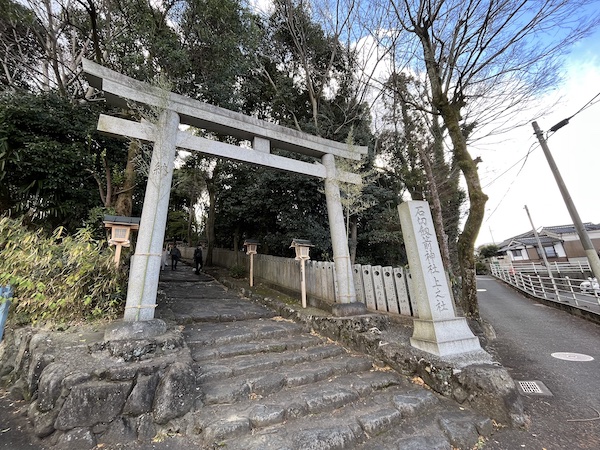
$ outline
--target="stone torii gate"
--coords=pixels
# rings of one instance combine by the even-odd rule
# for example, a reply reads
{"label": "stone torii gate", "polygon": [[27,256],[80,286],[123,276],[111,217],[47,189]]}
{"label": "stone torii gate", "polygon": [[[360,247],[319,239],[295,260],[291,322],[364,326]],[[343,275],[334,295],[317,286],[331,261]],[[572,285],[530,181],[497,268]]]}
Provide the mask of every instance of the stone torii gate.
{"label": "stone torii gate", "polygon": [[[107,102],[116,106],[127,107],[129,102],[147,105],[158,109],[160,113],[157,124],[135,122],[104,115],[99,117],[98,130],[109,135],[132,138],[155,143],[149,173],[135,253],[132,257],[124,322],[148,321],[154,318],[163,244],[176,149],[194,150],[207,154],[274,168],[324,179],[326,199],[335,267],[339,292],[332,314],[340,316],[366,313],[364,304],[357,302],[338,182],[360,183],[360,175],[336,170],[334,156],[359,161],[367,152],[367,147],[347,145],[304,133],[188,98],[130,78],[88,60],[83,60],[83,69],[91,86],[103,91]],[[244,148],[199,137],[179,130],[180,123],[250,141],[253,148]],[[321,159],[321,163],[309,163],[271,154],[272,146]]]}

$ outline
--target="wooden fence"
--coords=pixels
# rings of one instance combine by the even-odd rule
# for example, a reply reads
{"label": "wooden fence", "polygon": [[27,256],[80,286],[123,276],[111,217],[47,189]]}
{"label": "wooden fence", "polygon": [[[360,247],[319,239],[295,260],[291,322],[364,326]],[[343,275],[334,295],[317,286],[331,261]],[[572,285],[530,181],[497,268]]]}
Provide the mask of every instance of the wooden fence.
{"label": "wooden fence", "polygon": [[[364,303],[369,310],[418,317],[416,306],[411,300],[409,295],[410,279],[409,273],[402,268],[363,265],[353,265],[355,289],[358,301]],[[300,262],[294,259],[258,254],[254,256],[254,277],[276,286],[299,293],[301,289],[301,283]],[[334,263],[308,260],[305,264],[306,272],[306,286],[308,299],[315,298],[331,304],[335,303],[338,290],[334,267]],[[249,256],[242,252],[220,249],[214,249],[213,254],[213,264],[229,268],[240,265],[249,270],[250,263]]]}

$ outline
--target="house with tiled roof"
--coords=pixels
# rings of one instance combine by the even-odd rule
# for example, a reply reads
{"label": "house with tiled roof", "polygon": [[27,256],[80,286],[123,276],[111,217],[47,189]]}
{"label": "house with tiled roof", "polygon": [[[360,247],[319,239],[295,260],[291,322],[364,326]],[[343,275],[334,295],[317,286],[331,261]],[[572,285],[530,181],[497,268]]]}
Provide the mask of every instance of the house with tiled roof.
{"label": "house with tiled roof", "polygon": [[[544,227],[537,232],[548,262],[569,262],[573,263],[587,261],[586,255],[574,225],[563,225],[557,226]],[[544,261],[533,230],[528,232],[512,237],[499,244],[499,259],[503,259],[505,263],[522,262],[535,263]],[[584,226],[596,250],[600,252],[600,224],[585,223]]]}

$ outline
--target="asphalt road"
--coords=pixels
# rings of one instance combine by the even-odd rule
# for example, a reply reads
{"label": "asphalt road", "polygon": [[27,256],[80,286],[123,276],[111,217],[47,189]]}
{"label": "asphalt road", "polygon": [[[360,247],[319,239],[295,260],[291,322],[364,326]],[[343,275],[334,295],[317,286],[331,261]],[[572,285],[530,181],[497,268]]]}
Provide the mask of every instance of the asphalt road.
{"label": "asphalt road", "polygon": [[33,436],[31,427],[26,416],[27,407],[27,403],[23,401],[16,401],[10,397],[6,390],[0,388],[0,450],[40,450],[43,448],[39,440]]}
{"label": "asphalt road", "polygon": [[[506,430],[495,436],[486,444],[485,449],[561,449],[600,449],[600,326],[529,299],[491,277],[478,277],[478,294],[481,316],[495,327],[497,338],[491,342],[491,351],[508,370],[516,381],[538,381],[537,386],[548,389],[551,395],[531,393],[524,398],[526,409],[531,416],[531,425],[527,431]],[[552,356],[553,353],[569,353],[566,360]],[[580,354],[594,359],[590,361],[578,361]],[[524,387],[531,387],[529,383]]]}

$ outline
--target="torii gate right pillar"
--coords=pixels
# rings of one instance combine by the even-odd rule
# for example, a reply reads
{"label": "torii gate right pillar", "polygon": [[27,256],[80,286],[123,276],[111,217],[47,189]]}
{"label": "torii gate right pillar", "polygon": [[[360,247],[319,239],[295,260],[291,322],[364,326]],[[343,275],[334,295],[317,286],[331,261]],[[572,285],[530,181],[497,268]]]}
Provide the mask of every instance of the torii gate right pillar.
{"label": "torii gate right pillar", "polygon": [[350,259],[347,236],[345,230],[344,217],[336,171],[334,154],[324,154],[321,160],[327,171],[325,181],[325,192],[333,251],[333,256],[338,287],[337,302],[332,308],[332,313],[336,316],[344,316],[367,314],[366,306],[356,300],[356,293],[353,280],[353,273]]}

